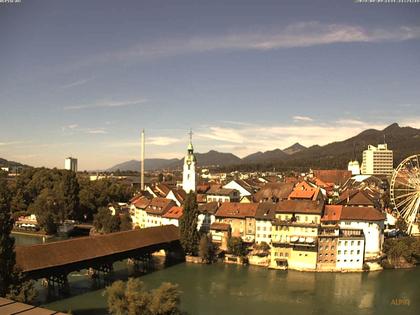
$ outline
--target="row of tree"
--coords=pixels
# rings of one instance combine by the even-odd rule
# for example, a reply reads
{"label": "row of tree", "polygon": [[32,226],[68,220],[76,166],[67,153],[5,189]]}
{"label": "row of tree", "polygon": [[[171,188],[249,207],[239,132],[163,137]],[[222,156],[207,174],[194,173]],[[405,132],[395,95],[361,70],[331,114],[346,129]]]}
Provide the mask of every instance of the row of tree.
{"label": "row of tree", "polygon": [[35,214],[41,227],[49,234],[54,234],[58,223],[67,219],[71,219],[81,221],[90,221],[101,207],[106,207],[109,203],[128,200],[132,195],[133,191],[131,185],[110,179],[106,179],[95,181],[90,181],[88,177],[84,176],[79,177],[73,172],[64,170],[41,168],[28,168],[21,175],[17,177],[16,181],[9,185],[10,208],[15,218],[21,215]]}
{"label": "row of tree", "polygon": [[0,296],[10,298],[14,300],[27,303],[32,301],[36,296],[36,292],[33,281],[24,281],[21,273],[16,265],[16,255],[14,249],[14,238],[10,236],[14,222],[10,212],[11,193],[7,183],[7,177],[0,173]]}

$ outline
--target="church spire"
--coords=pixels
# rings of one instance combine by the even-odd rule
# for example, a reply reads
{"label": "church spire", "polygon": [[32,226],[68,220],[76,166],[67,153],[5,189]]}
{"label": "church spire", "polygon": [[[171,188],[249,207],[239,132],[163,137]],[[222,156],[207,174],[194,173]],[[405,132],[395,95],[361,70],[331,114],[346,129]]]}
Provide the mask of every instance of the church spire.
{"label": "church spire", "polygon": [[189,141],[187,154],[184,159],[183,176],[183,188],[187,193],[191,191],[195,192],[196,188],[196,178],[195,167],[196,159],[194,155],[194,151],[192,143],[192,137],[193,133],[191,129],[190,130],[188,134],[189,134]]}
{"label": "church spire", "polygon": [[189,134],[189,139],[188,152],[189,154],[193,154],[193,150],[192,139],[193,133],[191,127],[190,130],[188,134]]}

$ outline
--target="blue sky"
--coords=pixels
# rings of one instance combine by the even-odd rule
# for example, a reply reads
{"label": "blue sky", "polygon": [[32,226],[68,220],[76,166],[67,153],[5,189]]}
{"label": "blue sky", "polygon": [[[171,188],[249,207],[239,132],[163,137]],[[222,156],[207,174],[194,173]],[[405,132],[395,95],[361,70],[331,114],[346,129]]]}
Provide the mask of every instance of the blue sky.
{"label": "blue sky", "polygon": [[241,157],[254,152],[286,147],[297,141],[307,146],[345,139],[367,128],[382,128],[393,122],[420,128],[420,4],[362,4],[349,1],[105,1],[24,0],[16,4],[0,4],[0,157],[36,166],[63,167],[65,156],[77,156],[80,169],[101,169],[140,156],[139,141],[141,128],[146,128],[148,157],[172,158],[182,156],[186,150],[188,128],[193,128],[195,149],[201,153],[211,149],[233,153]]}

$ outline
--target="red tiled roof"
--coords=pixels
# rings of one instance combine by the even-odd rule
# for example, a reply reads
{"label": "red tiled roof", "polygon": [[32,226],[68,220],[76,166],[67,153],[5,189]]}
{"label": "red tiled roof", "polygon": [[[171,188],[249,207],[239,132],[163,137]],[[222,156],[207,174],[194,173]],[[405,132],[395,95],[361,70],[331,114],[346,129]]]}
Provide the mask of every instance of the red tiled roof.
{"label": "red tiled roof", "polygon": [[162,216],[163,218],[174,219],[178,219],[182,216],[183,212],[183,207],[181,207],[173,206],[168,212]]}
{"label": "red tiled roof", "polygon": [[318,196],[320,189],[317,187],[313,187],[306,182],[304,181],[303,181],[296,185],[296,186],[290,194],[288,199],[310,199],[315,200]]}
{"label": "red tiled roof", "polygon": [[154,214],[161,215],[165,214],[171,207],[176,206],[175,202],[173,200],[164,198],[163,198],[158,197],[151,200],[150,204],[146,207],[145,211],[148,213]]}
{"label": "red tiled roof", "polygon": [[275,209],[276,205],[273,203],[267,202],[263,202],[265,203],[259,203],[256,213],[255,218],[258,220],[270,220],[274,219],[275,215]]}
{"label": "red tiled roof", "polygon": [[226,202],[227,203],[222,203],[216,213],[216,217],[239,218],[251,217],[255,217],[256,211],[258,207],[259,203],[240,203],[236,202],[232,203]]}
{"label": "red tiled roof", "polygon": [[218,202],[214,201],[216,202],[212,202],[201,204],[198,205],[198,209],[200,213],[204,213],[215,214],[219,206]]}
{"label": "red tiled roof", "polygon": [[254,196],[255,200],[259,202],[259,201],[276,199],[279,200],[287,199],[290,193],[292,192],[294,185],[293,183],[266,183]]}
{"label": "red tiled roof", "polygon": [[149,199],[145,197],[141,197],[137,199],[133,202],[133,203],[135,207],[141,209],[145,209],[150,203],[150,199]]}
{"label": "red tiled roof", "polygon": [[324,214],[321,219],[322,222],[331,221],[339,221],[341,214],[341,209],[344,207],[340,205],[326,205],[324,210]]}
{"label": "red tiled roof", "polygon": [[343,206],[341,212],[340,220],[345,220],[368,221],[381,221],[385,220],[385,214],[382,213],[378,210],[372,207],[351,207]]}
{"label": "red tiled roof", "polygon": [[324,182],[327,183],[333,183],[340,186],[344,184],[348,179],[352,177],[352,172],[347,170],[315,170],[313,171],[314,177],[318,178]]}
{"label": "red tiled roof", "polygon": [[324,203],[322,202],[310,200],[283,200],[276,204],[275,211],[281,213],[299,213],[318,214],[322,214]]}

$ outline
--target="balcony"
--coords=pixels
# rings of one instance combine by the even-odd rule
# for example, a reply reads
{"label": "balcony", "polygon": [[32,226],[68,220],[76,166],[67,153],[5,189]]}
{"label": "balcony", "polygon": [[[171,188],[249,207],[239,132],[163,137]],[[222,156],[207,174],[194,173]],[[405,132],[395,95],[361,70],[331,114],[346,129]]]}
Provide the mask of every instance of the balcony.
{"label": "balcony", "polygon": [[308,236],[304,236],[294,235],[295,236],[285,237],[279,237],[273,236],[272,239],[272,243],[275,244],[294,245],[294,246],[315,247],[317,244],[317,237]]}

